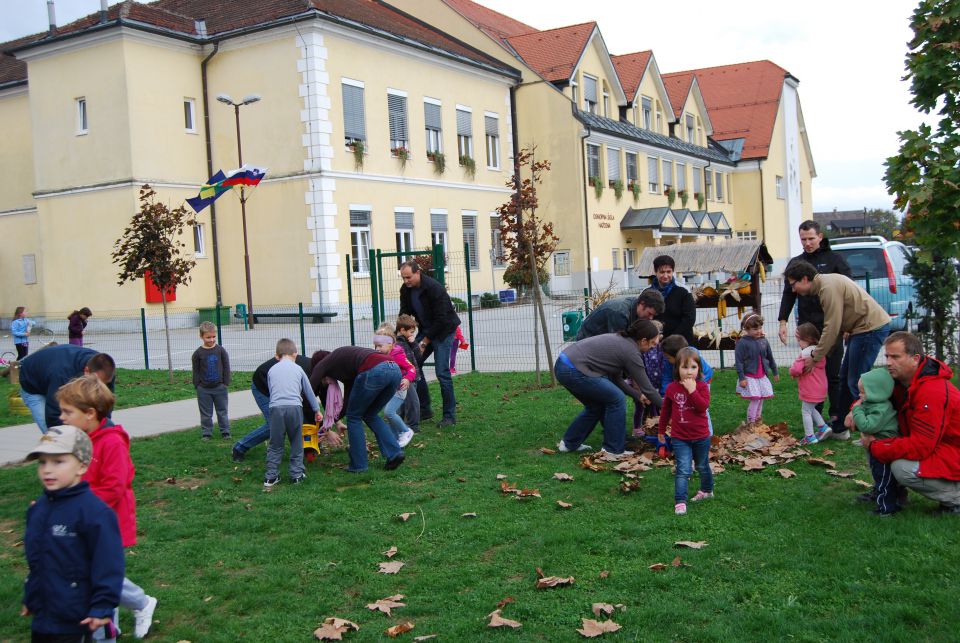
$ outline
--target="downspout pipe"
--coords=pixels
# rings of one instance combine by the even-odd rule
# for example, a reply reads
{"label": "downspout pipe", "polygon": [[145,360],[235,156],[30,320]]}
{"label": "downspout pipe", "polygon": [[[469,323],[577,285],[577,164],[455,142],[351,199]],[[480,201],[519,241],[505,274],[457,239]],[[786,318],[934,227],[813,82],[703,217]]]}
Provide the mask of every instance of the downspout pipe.
{"label": "downspout pipe", "polygon": [[592,298],[592,263],[590,241],[590,216],[588,202],[588,192],[587,183],[589,170],[587,164],[586,150],[585,147],[587,138],[591,135],[591,131],[588,127],[584,127],[580,136],[583,177],[582,185],[585,229],[584,227],[585,237],[586,255],[585,259],[588,296]]}
{"label": "downspout pipe", "polygon": [[[213,49],[207,57],[201,62],[202,99],[204,115],[204,130],[206,154],[207,176],[211,177],[213,173],[211,136],[208,91],[207,66],[209,62],[219,49],[219,41],[213,43]],[[220,273],[216,210],[215,202],[210,204],[211,223],[211,235],[212,241],[216,304],[218,310],[222,305],[222,297]]]}

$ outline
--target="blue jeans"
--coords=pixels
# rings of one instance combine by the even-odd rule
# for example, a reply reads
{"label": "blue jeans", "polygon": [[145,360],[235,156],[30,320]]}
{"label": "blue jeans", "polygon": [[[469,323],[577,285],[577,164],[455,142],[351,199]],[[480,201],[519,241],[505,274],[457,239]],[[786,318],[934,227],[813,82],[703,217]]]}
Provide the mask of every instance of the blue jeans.
{"label": "blue jeans", "polygon": [[710,437],[697,440],[681,440],[676,438],[672,439],[676,470],[675,475],[675,503],[686,502],[688,491],[688,481],[692,474],[692,466],[695,462],[696,469],[700,477],[700,490],[709,493],[713,491],[714,483],[709,463]]}
{"label": "blue jeans", "polygon": [[255,401],[265,420],[264,424],[250,432],[234,444],[234,449],[241,453],[245,453],[254,447],[268,440],[270,436],[269,418],[270,420],[269,396],[260,392],[255,386],[251,385],[251,391]]}
{"label": "blue jeans", "polygon": [[578,400],[584,405],[584,409],[569,426],[563,437],[563,441],[569,450],[574,451],[583,443],[593,430],[599,421],[603,427],[603,448],[610,453],[619,454],[624,451],[625,445],[626,402],[624,392],[606,377],[594,377],[585,375],[561,359],[557,359],[555,366],[555,373],[558,381]]}
{"label": "blue jeans", "polygon": [[849,412],[853,401],[859,398],[859,389],[858,384],[860,377],[871,369],[890,330],[889,323],[873,331],[851,335],[848,340],[840,368],[840,385],[838,395],[838,417],[833,431],[842,432],[848,430],[843,425],[844,419]]}
{"label": "blue jeans", "polygon": [[[425,362],[430,354],[434,354],[435,370],[442,397],[442,418],[455,420],[456,410],[456,403],[452,377],[450,371],[450,356],[454,334],[452,333],[442,338],[432,338],[423,352],[421,365]],[[425,379],[417,381],[417,391],[422,411],[429,410],[431,405],[430,395]],[[418,335],[415,341],[419,342],[424,335]]]}
{"label": "blue jeans", "polygon": [[46,399],[45,395],[30,393],[21,388],[20,395],[25,404],[28,408],[35,422],[38,426],[42,433],[46,433],[48,428],[46,423],[45,412]]}
{"label": "blue jeans", "polygon": [[374,432],[381,454],[388,462],[403,453],[393,432],[378,414],[396,393],[401,377],[398,364],[384,362],[358,375],[353,382],[345,413],[349,444],[350,472],[365,472],[368,467],[365,432],[363,427],[364,423]]}
{"label": "blue jeans", "polygon": [[[410,430],[398,413],[399,409],[404,406],[406,400],[406,396],[401,397],[397,392],[384,407],[384,417],[387,423],[393,431],[394,435],[398,437],[400,434]],[[407,390],[412,389],[412,384]]]}
{"label": "blue jeans", "polygon": [[876,501],[878,510],[884,514],[894,513],[903,509],[899,503],[901,488],[893,473],[889,463],[882,463],[870,454],[868,458],[872,477],[877,495]]}

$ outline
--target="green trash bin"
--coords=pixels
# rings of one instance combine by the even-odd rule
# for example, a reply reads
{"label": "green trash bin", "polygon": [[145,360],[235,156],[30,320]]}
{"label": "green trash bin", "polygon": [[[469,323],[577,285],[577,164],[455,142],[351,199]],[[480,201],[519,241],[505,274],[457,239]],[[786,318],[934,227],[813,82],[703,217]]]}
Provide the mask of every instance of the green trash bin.
{"label": "green trash bin", "polygon": [[575,341],[583,320],[583,314],[581,310],[563,312],[561,316],[562,322],[563,341]]}
{"label": "green trash bin", "polygon": [[[216,307],[208,307],[204,308],[198,308],[199,320],[201,323],[206,322],[217,323],[217,319],[216,317],[217,311]],[[230,306],[220,306],[220,324],[223,326],[231,324],[232,320]]]}

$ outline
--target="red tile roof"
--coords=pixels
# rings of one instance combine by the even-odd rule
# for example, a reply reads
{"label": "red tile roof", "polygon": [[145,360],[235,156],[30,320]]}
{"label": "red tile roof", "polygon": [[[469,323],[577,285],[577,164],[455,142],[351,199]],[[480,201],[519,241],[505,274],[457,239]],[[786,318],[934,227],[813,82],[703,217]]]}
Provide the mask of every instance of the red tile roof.
{"label": "red tile roof", "polygon": [[537,29],[490,9],[470,0],[442,0],[449,6],[493,39],[502,44],[508,37],[535,32]]}
{"label": "red tile roof", "polygon": [[27,67],[26,63],[2,52],[12,48],[21,46],[38,39],[45,34],[32,34],[15,40],[0,44],[0,87],[12,83],[14,84],[26,81],[27,75]]}
{"label": "red tile roof", "polygon": [[789,72],[769,61],[758,61],[685,71],[663,76],[673,79],[683,75],[696,77],[713,125],[713,138],[717,140],[745,138],[742,159],[765,158],[768,154],[779,105],[784,78]]}
{"label": "red tile roof", "polygon": [[610,56],[616,70],[628,101],[633,101],[637,92],[652,55],[652,50],[645,51],[615,56]]}
{"label": "red tile roof", "polygon": [[590,37],[598,26],[595,21],[580,24],[511,37],[507,39],[526,64],[547,80],[552,82],[569,80],[586,47]]}
{"label": "red tile roof", "polygon": [[[144,24],[185,36],[197,38],[195,20],[204,20],[207,34],[210,38],[248,28],[271,24],[279,20],[318,12],[333,19],[359,24],[390,35],[425,45],[488,66],[509,70],[504,64],[433,27],[379,0],[260,0],[244,3],[241,11],[237,3],[227,0],[158,0],[149,4],[127,0],[109,8],[107,20],[113,26],[119,22],[125,24]],[[57,36],[68,35],[96,27],[101,20],[98,12],[57,29]],[[1,51],[44,40],[47,34],[40,34],[0,46]],[[25,79],[25,66],[19,69]]]}
{"label": "red tile roof", "polygon": [[674,111],[674,117],[679,119],[681,115],[692,85],[694,73],[680,72],[678,73],[662,74],[661,78],[667,91],[669,99]]}

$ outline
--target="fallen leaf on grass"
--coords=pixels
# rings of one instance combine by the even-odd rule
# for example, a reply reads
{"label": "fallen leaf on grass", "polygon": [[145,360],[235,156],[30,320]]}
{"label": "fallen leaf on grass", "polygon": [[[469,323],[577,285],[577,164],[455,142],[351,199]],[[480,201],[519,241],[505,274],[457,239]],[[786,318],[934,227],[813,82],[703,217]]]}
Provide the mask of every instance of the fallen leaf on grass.
{"label": "fallen leaf on grass", "polygon": [[662,563],[656,563],[651,565],[650,564],[649,569],[652,571],[662,571],[666,569],[667,567],[668,566]]}
{"label": "fallen leaf on grass", "polygon": [[610,620],[600,622],[590,619],[582,619],[583,627],[576,630],[582,635],[587,638],[591,638],[599,636],[606,633],[615,632],[622,628],[621,626]]}
{"label": "fallen leaf on grass", "polygon": [[591,456],[587,455],[582,457],[579,463],[581,467],[596,472],[603,471],[607,468],[602,465],[596,463]]}
{"label": "fallen leaf on grass", "polygon": [[619,486],[620,491],[625,494],[629,493],[633,491],[639,490],[640,486],[639,480],[622,480]]}
{"label": "fallen leaf on grass", "polygon": [[215,597],[211,596],[208,596],[203,599],[203,602],[210,602]]}
{"label": "fallen leaf on grass", "polygon": [[342,634],[352,629],[359,630],[359,626],[353,622],[335,617],[330,617],[325,620],[323,625],[314,631],[314,636],[319,640],[342,640]]}
{"label": "fallen leaf on grass", "polygon": [[795,472],[789,469],[783,468],[777,469],[777,473],[779,473],[782,477],[786,479],[791,478],[796,476]]}
{"label": "fallen leaf on grass", "polygon": [[457,480],[459,482],[464,483],[466,482],[466,478],[460,477],[458,477]]}
{"label": "fallen leaf on grass", "polygon": [[626,606],[623,604],[617,604],[615,605],[607,603],[592,603],[592,611],[595,616],[599,617],[602,615],[610,615],[617,609],[626,610]]}
{"label": "fallen leaf on grass", "polygon": [[398,518],[402,521],[406,522],[411,517],[417,515],[417,513],[415,512],[408,512],[410,513],[405,513],[399,514]]}
{"label": "fallen leaf on grass", "polygon": [[725,468],[721,464],[713,462],[709,462],[712,474],[719,474],[724,472]]}
{"label": "fallen leaf on grass", "polygon": [[558,472],[553,474],[553,478],[557,480],[566,481],[572,481],[575,479],[570,475],[566,473]]}
{"label": "fallen leaf on grass", "polygon": [[414,623],[407,621],[409,622],[404,622],[389,628],[384,632],[392,638],[394,638],[402,634],[411,631],[415,627]]}
{"label": "fallen leaf on grass", "polygon": [[610,572],[606,570],[604,570],[599,573],[599,578],[604,579],[608,577],[609,577]]}
{"label": "fallen leaf on grass", "polygon": [[573,507],[573,504],[558,500],[557,504],[560,508],[564,508],[564,509]]}
{"label": "fallen leaf on grass", "polygon": [[842,478],[849,478],[853,477],[856,473],[849,471],[838,471],[834,469],[830,469],[825,472],[832,476]]}
{"label": "fallen leaf on grass", "polygon": [[394,574],[398,573],[401,568],[406,564],[401,561],[392,561],[390,562],[383,562],[379,563],[379,567],[378,572],[385,574]]}
{"label": "fallen leaf on grass", "polygon": [[678,541],[674,543],[674,547],[682,548],[701,549],[708,546],[708,543],[705,541]]}
{"label": "fallen leaf on grass", "polygon": [[824,466],[830,469],[836,469],[836,464],[835,462],[820,458],[809,458],[805,461],[809,464],[814,465]]}
{"label": "fallen leaf on grass", "polygon": [[515,598],[508,596],[503,599],[497,603],[496,608],[500,609],[504,607],[508,604],[515,602]]}
{"label": "fallen leaf on grass", "polygon": [[822,453],[823,456],[829,456],[834,455],[834,451],[830,449],[825,449]]}
{"label": "fallen leaf on grass", "polygon": [[517,498],[534,497],[539,498],[543,497],[539,493],[539,489],[519,489],[514,492]]}
{"label": "fallen leaf on grass", "polygon": [[572,585],[574,582],[574,577],[566,577],[546,576],[538,579],[536,583],[536,589],[544,589],[548,588]]}
{"label": "fallen leaf on grass", "polygon": [[499,609],[489,614],[490,620],[487,627],[502,627],[519,628],[523,625],[516,621],[506,619],[501,616],[501,610]]}
{"label": "fallen leaf on grass", "polygon": [[433,639],[439,636],[438,634],[433,634],[429,635],[426,635],[414,637],[412,640],[415,642],[424,641],[428,640]]}
{"label": "fallen leaf on grass", "polygon": [[496,477],[497,480],[504,480],[508,477],[504,474],[497,474]]}
{"label": "fallen leaf on grass", "polygon": [[854,479],[853,482],[858,485],[865,488],[872,489],[874,487],[873,483],[868,482],[857,479]]}
{"label": "fallen leaf on grass", "polygon": [[550,448],[544,447],[539,449],[540,452],[547,455],[552,455],[556,454],[556,450]]}
{"label": "fallen leaf on grass", "polygon": [[382,554],[388,558],[392,558],[398,551],[398,550],[396,546],[391,546],[388,550],[381,552]]}
{"label": "fallen leaf on grass", "polygon": [[174,477],[168,477],[165,479],[165,483],[170,484],[176,484],[176,478]]}
{"label": "fallen leaf on grass", "polygon": [[765,466],[763,460],[759,458],[747,458],[743,464],[742,470],[745,471],[762,470]]}
{"label": "fallen leaf on grass", "polygon": [[692,565],[683,562],[680,556],[676,556],[672,561],[671,566],[676,567],[689,567]]}
{"label": "fallen leaf on grass", "polygon": [[468,512],[463,514],[462,513],[462,517],[469,518],[476,518],[477,514],[473,512]]}
{"label": "fallen leaf on grass", "polygon": [[502,493],[507,494],[511,494],[516,493],[517,489],[515,484],[506,481],[502,481],[500,485],[500,489]]}
{"label": "fallen leaf on grass", "polygon": [[406,606],[405,603],[400,602],[405,596],[399,594],[381,599],[373,603],[366,605],[367,609],[374,611],[379,611],[391,617],[391,611],[393,608]]}

